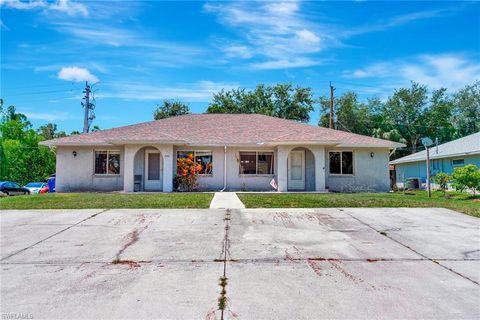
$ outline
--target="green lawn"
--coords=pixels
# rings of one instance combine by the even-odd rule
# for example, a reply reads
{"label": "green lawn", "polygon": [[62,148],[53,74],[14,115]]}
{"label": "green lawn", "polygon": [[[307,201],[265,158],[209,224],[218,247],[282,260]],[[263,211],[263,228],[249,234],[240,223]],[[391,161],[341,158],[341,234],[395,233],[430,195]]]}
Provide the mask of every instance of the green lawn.
{"label": "green lawn", "polygon": [[163,194],[159,193],[145,194],[129,194],[107,193],[53,193],[48,194],[25,196],[19,196],[0,198],[0,209],[75,209],[98,208],[208,208],[210,204],[213,194],[203,193],[179,193]]}
{"label": "green lawn", "polygon": [[241,193],[237,194],[247,208],[302,208],[325,207],[438,207],[447,208],[473,216],[480,217],[480,198],[478,195],[475,200],[471,195],[463,193],[450,192],[446,195],[450,198],[444,198],[442,192],[438,191],[432,192],[432,198],[429,199],[426,191],[419,191],[415,192],[408,192],[404,195],[402,192],[392,193],[337,193],[315,194],[257,194]]}

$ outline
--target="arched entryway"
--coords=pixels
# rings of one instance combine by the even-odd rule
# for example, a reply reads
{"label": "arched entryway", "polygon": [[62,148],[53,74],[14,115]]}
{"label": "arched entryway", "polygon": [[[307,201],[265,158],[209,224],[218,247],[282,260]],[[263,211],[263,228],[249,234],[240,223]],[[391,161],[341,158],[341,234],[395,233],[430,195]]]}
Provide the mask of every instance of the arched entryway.
{"label": "arched entryway", "polygon": [[150,146],[146,146],[137,151],[134,157],[134,192],[143,191],[163,191],[163,158],[159,149]]}
{"label": "arched entryway", "polygon": [[289,154],[288,161],[288,180],[287,185],[289,191],[316,191],[315,180],[315,158],[313,153],[307,148],[302,147],[298,147],[291,150]]}

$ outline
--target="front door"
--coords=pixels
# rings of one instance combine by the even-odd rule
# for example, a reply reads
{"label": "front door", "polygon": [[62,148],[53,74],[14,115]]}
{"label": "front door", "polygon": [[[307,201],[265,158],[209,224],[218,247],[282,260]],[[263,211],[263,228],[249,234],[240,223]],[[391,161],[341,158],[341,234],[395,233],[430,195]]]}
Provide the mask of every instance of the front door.
{"label": "front door", "polygon": [[155,150],[145,150],[145,178],[144,189],[147,191],[161,191],[163,186],[162,179],[162,161],[160,152]]}
{"label": "front door", "polygon": [[288,164],[288,190],[305,190],[305,150],[299,151],[291,151],[289,155]]}

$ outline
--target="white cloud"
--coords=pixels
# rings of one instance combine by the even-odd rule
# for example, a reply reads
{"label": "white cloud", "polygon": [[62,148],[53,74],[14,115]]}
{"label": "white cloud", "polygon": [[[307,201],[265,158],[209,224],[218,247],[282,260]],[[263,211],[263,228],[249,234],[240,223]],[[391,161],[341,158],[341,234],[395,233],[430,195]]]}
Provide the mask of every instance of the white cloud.
{"label": "white cloud", "polygon": [[404,85],[410,81],[414,81],[427,85],[432,89],[436,89],[444,87],[450,90],[457,90],[462,87],[475,81],[480,79],[480,64],[477,59],[472,59],[464,55],[446,54],[427,54],[401,60],[376,63],[361,69],[345,72],[344,76],[348,78],[355,78],[359,79],[363,78],[378,79],[387,82],[396,83],[399,85]]}
{"label": "white cloud", "polygon": [[314,33],[311,31],[305,29],[301,29],[303,30],[296,32],[296,33],[298,37],[301,42],[316,44],[317,44],[320,42],[320,38]]}
{"label": "white cloud", "polygon": [[[246,2],[215,2],[204,4],[204,10],[217,15],[219,22],[232,28],[242,40],[242,46],[248,47],[248,57],[260,60],[250,64],[254,68],[263,68],[274,69],[307,67],[316,63],[312,57],[318,56],[328,48],[343,46],[342,42],[357,35],[382,31],[417,21],[445,16],[461,9],[461,6],[436,10],[412,12],[401,15],[388,17],[371,23],[358,26],[351,26],[340,23],[332,23],[318,15],[314,18],[306,12],[302,12],[302,7],[313,4],[304,4],[299,1],[271,2],[248,1]],[[228,58],[246,58],[241,54],[234,55],[231,50],[223,50]]]}
{"label": "white cloud", "polygon": [[121,82],[111,83],[104,85],[97,95],[97,99],[108,98],[117,98],[127,100],[141,100],[160,101],[164,99],[178,99],[189,102],[206,102],[211,101],[212,95],[224,89],[227,90],[240,87],[237,83],[220,83],[209,81],[199,81],[194,83],[180,84],[176,86],[163,86],[155,84],[143,83],[137,83]]}
{"label": "white cloud", "polygon": [[73,2],[68,0],[59,0],[55,3],[50,5],[49,9],[52,10],[65,13],[71,16],[80,15],[84,16],[88,16],[88,10],[86,6],[80,3]]}
{"label": "white cloud", "polygon": [[232,46],[223,47],[222,49],[225,53],[227,57],[231,58],[232,57],[238,57],[244,59],[248,59],[252,57],[253,55],[251,48],[248,47],[244,45],[230,45]]}
{"label": "white cloud", "polygon": [[328,34],[322,32],[319,24],[312,22],[300,13],[299,2],[293,1],[276,3],[271,2],[263,3],[248,2],[236,3],[209,3],[204,6],[206,11],[217,14],[220,22],[226,25],[233,27],[241,33],[245,43],[240,46],[232,45],[225,51],[227,58],[235,57],[248,58],[256,56],[265,60],[251,65],[255,68],[271,69],[304,67],[316,64],[309,58],[310,54],[320,52],[323,48],[323,39],[331,38]]}
{"label": "white cloud", "polygon": [[15,9],[22,10],[28,10],[40,8],[44,8],[48,5],[47,4],[46,2],[42,0],[38,0],[30,1],[26,2],[18,0],[0,0],[0,5]]}
{"label": "white cloud", "polygon": [[8,8],[11,8],[19,10],[25,10],[42,9],[48,11],[55,11],[68,14],[66,15],[74,16],[79,15],[84,16],[88,16],[88,9],[85,5],[80,3],[67,0],[58,0],[54,2],[51,2],[43,0],[24,1],[16,0],[0,0],[0,6],[4,6]]}
{"label": "white cloud", "polygon": [[309,58],[293,58],[289,60],[285,59],[265,61],[267,62],[252,63],[252,67],[255,69],[261,69],[265,70],[272,69],[283,69],[303,67],[307,67],[317,65],[322,61]]}
{"label": "white cloud", "polygon": [[459,9],[458,7],[454,8],[450,8],[438,10],[424,11],[413,12],[401,15],[390,17],[380,21],[375,21],[369,24],[354,27],[346,28],[340,31],[341,37],[346,38],[354,36],[374,32],[379,32],[396,27],[420,20],[422,20],[440,17],[453,13]]}
{"label": "white cloud", "polygon": [[348,77],[355,78],[381,77],[388,73],[391,66],[389,63],[375,63],[377,64],[370,65],[363,69],[354,70],[353,72],[347,72],[344,74]]}
{"label": "white cloud", "polygon": [[60,70],[58,74],[58,78],[64,80],[76,82],[86,81],[93,82],[98,82],[98,78],[94,75],[90,73],[90,71],[84,68],[77,67],[73,66],[74,67],[64,67]]}
{"label": "white cloud", "polygon": [[61,120],[65,120],[69,118],[69,115],[66,113],[59,113],[57,112],[47,113],[27,112],[23,112],[27,117],[27,118],[35,120],[44,120],[50,122]]}
{"label": "white cloud", "polygon": [[265,7],[267,11],[272,13],[275,14],[280,14],[287,15],[293,12],[294,12],[298,11],[299,7],[297,2],[293,1],[289,1],[287,2],[271,3],[269,4]]}

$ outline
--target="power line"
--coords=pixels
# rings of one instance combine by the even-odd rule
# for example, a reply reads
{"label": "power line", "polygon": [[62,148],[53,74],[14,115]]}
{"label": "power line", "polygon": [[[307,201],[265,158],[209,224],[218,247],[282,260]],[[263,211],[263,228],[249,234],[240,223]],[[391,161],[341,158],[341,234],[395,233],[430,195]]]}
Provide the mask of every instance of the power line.
{"label": "power line", "polygon": [[[392,126],[397,127],[397,126],[406,127],[412,126],[413,127],[429,128],[442,129],[446,129],[451,127],[441,126],[430,126],[422,124],[404,124],[394,123],[396,124],[392,124]],[[372,125],[372,128],[377,128],[378,126],[376,123],[370,120],[362,119],[355,119],[354,121],[357,123]],[[338,114],[335,121],[339,122],[338,118]],[[320,119],[323,114],[327,114],[329,113],[324,113],[320,115]],[[389,125],[391,124],[386,124]]]}
{"label": "power line", "polygon": [[43,88],[67,86],[69,86],[73,87],[78,86],[78,85],[79,84],[71,82],[73,83],[65,84],[67,83],[59,84],[44,84],[25,86],[16,86],[10,87],[7,89],[12,90],[22,89],[39,88]]}
{"label": "power line", "polygon": [[351,83],[349,82],[339,81],[335,81],[338,82],[336,83],[349,85],[356,86],[369,88],[378,89],[389,89],[391,88],[387,88],[379,86],[374,86],[362,84]]}
{"label": "power line", "polygon": [[[23,93],[19,93],[21,94],[13,93],[9,95],[16,96],[24,96],[39,95],[55,93],[70,93],[74,92],[74,89],[72,88],[70,89],[54,90],[46,91],[42,91]],[[2,95],[4,94],[3,92]]]}

